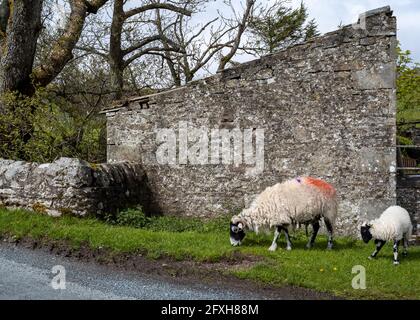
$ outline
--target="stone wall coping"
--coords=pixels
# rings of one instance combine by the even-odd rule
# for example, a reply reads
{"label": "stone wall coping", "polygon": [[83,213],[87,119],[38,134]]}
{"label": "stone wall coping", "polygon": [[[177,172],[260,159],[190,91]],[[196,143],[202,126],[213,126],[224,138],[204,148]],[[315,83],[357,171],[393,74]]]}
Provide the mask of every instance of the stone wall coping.
{"label": "stone wall coping", "polygon": [[392,11],[389,5],[387,6],[386,6],[374,9],[367,11],[366,12],[359,15],[359,18],[368,17],[381,14],[382,13],[388,13],[392,14]]}

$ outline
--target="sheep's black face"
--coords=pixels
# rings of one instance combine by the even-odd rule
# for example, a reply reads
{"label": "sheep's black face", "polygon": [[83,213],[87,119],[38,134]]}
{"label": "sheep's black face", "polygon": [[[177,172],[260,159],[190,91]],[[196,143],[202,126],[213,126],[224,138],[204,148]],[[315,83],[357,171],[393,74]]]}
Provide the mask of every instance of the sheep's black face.
{"label": "sheep's black face", "polygon": [[230,226],[230,241],[232,246],[236,246],[240,245],[242,241],[245,236],[245,233],[243,229],[243,225],[241,222],[233,224],[231,221]]}
{"label": "sheep's black face", "polygon": [[361,225],[361,235],[364,242],[367,243],[372,239],[372,235],[370,231],[371,226],[367,225],[363,225],[362,227]]}

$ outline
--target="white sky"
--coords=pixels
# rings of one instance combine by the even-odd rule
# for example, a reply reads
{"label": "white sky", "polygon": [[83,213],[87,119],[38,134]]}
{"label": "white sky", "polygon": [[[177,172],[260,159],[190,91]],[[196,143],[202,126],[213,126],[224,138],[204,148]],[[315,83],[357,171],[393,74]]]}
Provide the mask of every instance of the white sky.
{"label": "white sky", "polygon": [[[369,10],[389,5],[397,18],[397,24],[398,32],[397,36],[404,50],[411,50],[416,61],[420,63],[420,43],[419,39],[420,31],[420,0],[347,0],[343,1],[337,0],[304,0],[309,12],[311,18],[315,18],[318,24],[319,28],[323,33],[335,30],[340,23],[349,24],[357,21],[359,14]],[[300,3],[300,0],[291,1],[296,5]]]}
{"label": "white sky", "polygon": [[[398,38],[404,50],[411,50],[414,58],[417,62],[420,62],[420,41],[418,41],[420,34],[420,0],[302,0],[308,9],[310,19],[315,18],[320,31],[323,33],[336,30],[340,23],[345,25],[356,22],[360,14],[369,10],[389,5],[397,18],[398,34]],[[200,14],[198,19],[208,19],[209,16],[217,16],[217,10],[226,7],[221,4],[221,0],[216,0],[207,7],[206,12]],[[301,0],[287,0],[293,8],[300,5]],[[245,0],[233,0],[233,3],[238,5]],[[262,0],[260,1],[273,2],[273,0]]]}

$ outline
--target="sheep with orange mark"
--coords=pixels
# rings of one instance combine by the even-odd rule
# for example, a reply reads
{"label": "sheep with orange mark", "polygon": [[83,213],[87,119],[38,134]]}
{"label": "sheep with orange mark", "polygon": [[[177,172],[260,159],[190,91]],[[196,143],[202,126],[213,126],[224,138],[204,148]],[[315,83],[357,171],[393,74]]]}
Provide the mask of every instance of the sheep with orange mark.
{"label": "sheep with orange mark", "polygon": [[300,177],[266,188],[263,192],[258,195],[249,208],[244,209],[240,214],[232,217],[230,225],[230,241],[233,246],[240,245],[245,235],[245,230],[253,231],[257,233],[263,230],[267,231],[274,228],[274,238],[269,250],[274,252],[277,248],[277,240],[282,231],[285,233],[287,245],[286,249],[291,251],[292,245],[289,235],[289,227],[299,224],[311,224],[314,229],[306,247],[311,248],[315,241],[320,225],[320,220],[323,219],[328,233],[328,241],[327,248],[332,250],[333,242],[333,227],[337,214],[337,202],[335,189],[329,184],[322,180],[310,177]]}

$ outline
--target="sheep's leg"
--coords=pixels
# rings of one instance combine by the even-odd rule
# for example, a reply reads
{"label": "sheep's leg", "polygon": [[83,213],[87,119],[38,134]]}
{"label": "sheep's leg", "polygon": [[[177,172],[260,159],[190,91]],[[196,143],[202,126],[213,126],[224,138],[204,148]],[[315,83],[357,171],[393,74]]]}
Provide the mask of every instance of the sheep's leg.
{"label": "sheep's leg", "polygon": [[408,234],[404,235],[403,240],[403,255],[404,257],[408,255],[408,250],[407,252],[408,244],[408,235],[406,235]]}
{"label": "sheep's leg", "polygon": [[394,265],[398,265],[399,264],[398,255],[398,250],[399,242],[401,241],[397,240],[394,240],[393,250],[394,258],[394,262],[393,260]]}
{"label": "sheep's leg", "polygon": [[278,225],[275,229],[273,242],[272,243],[268,250],[271,251],[275,251],[277,248],[277,240],[281,232],[281,227],[279,226]]}
{"label": "sheep's leg", "polygon": [[333,229],[332,225],[330,221],[326,219],[324,219],[325,224],[327,229],[328,234],[328,238],[327,249],[332,249],[333,245]]}
{"label": "sheep's leg", "polygon": [[313,229],[313,233],[312,231],[311,237],[306,246],[309,250],[310,247],[311,249],[313,245],[317,236],[320,226],[319,221],[315,221],[317,222],[312,223]]}
{"label": "sheep's leg", "polygon": [[374,252],[368,257],[371,259],[375,258],[378,253],[382,248],[386,242],[387,241],[379,240],[375,240],[376,247]]}
{"label": "sheep's leg", "polygon": [[286,244],[286,250],[292,250],[292,245],[288,231],[287,227],[282,227],[282,231],[283,230],[285,234],[287,246]]}

